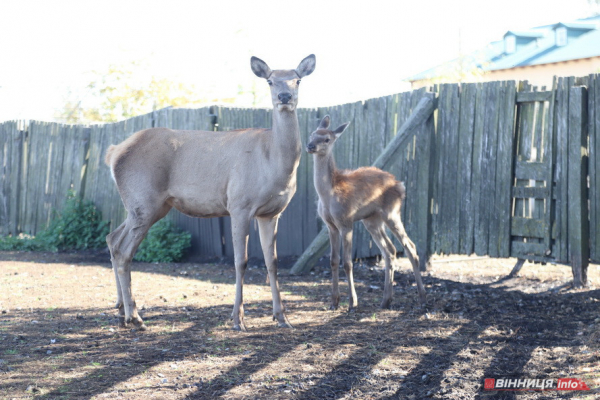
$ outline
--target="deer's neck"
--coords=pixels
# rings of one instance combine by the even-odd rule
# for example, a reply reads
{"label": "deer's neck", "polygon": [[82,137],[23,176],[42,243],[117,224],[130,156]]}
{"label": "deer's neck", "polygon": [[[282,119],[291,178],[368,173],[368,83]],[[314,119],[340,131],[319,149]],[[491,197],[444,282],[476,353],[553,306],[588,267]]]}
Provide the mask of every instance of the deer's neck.
{"label": "deer's neck", "polygon": [[274,156],[278,163],[280,168],[287,174],[294,174],[299,162],[301,151],[300,130],[296,111],[285,111],[273,110],[273,125],[272,123]]}
{"label": "deer's neck", "polygon": [[323,156],[319,155],[314,155],[314,181],[316,190],[322,202],[327,202],[333,195],[333,177],[337,170],[334,158],[332,153]]}

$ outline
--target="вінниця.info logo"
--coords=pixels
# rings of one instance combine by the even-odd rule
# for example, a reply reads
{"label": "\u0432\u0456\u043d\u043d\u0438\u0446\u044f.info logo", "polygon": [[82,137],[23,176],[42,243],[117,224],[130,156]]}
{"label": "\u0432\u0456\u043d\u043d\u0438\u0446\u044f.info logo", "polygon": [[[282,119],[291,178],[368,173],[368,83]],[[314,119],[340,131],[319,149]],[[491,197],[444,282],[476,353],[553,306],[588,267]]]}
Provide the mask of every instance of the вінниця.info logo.
{"label": "\u0432\u0456\u043d\u043d\u0438\u0446\u044f.info logo", "polygon": [[540,379],[514,378],[485,378],[484,383],[484,390],[493,391],[503,390],[504,391],[512,391],[525,390],[529,391],[533,390],[542,391],[581,391],[590,390],[586,383],[581,380],[576,378]]}

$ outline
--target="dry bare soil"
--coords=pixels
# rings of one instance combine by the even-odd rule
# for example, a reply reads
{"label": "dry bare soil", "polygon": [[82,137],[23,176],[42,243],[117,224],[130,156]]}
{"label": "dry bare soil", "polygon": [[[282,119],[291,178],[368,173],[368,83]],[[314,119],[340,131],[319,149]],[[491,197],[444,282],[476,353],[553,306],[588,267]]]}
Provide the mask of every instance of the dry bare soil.
{"label": "dry bare soil", "polygon": [[[226,263],[147,264],[134,262],[133,283],[138,305],[149,329],[146,333],[117,327],[114,277],[106,253],[62,254],[0,252],[0,398],[5,399],[369,399],[575,398],[588,399],[600,397],[600,312],[600,266],[590,265],[590,288],[570,289],[571,271],[566,266],[526,264],[518,278],[502,280],[510,271],[516,260],[435,258],[432,270],[424,276],[428,297],[427,307],[420,310],[413,278],[405,258],[400,261],[401,271],[396,274],[395,298],[392,311],[377,309],[382,295],[383,270],[377,265],[359,261],[355,268],[360,308],[348,314],[346,302],[339,311],[329,311],[329,268],[319,267],[310,275],[299,277],[287,276],[286,269],[280,269],[280,282],[288,317],[296,330],[277,329],[271,317],[271,296],[264,266],[251,263],[246,278],[245,293],[247,334],[230,330],[230,317],[234,295],[234,267]],[[593,390],[589,392],[484,392],[483,379],[501,377],[542,378],[581,377]]]}

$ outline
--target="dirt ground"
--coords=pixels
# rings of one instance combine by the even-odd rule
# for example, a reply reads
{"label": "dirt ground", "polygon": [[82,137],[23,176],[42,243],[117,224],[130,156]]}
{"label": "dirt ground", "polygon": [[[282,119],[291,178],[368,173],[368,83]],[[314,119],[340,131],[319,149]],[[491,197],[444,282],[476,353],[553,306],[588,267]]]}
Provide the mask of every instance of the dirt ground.
{"label": "dirt ground", "polygon": [[[372,260],[355,264],[359,310],[348,314],[346,301],[339,311],[329,311],[329,270],[321,266],[305,277],[287,276],[287,269],[280,269],[280,284],[292,330],[278,329],[271,317],[271,296],[264,266],[251,262],[245,282],[246,333],[232,331],[230,318],[234,296],[234,267],[228,263],[134,264],[133,290],[149,331],[141,332],[117,327],[114,277],[106,253],[64,254],[0,252],[0,399],[428,399],[517,398],[521,399],[600,398],[600,382],[600,265],[589,266],[590,286],[585,289],[570,289],[570,267],[526,263],[517,278],[503,280],[516,260],[435,257],[432,270],[423,276],[428,296],[427,309],[419,309],[416,287],[406,259],[400,260],[401,271],[397,274],[393,310],[377,309],[382,296],[383,270]],[[593,391],[585,392],[484,392],[484,378],[582,378]],[[342,282],[343,297],[348,287]]]}

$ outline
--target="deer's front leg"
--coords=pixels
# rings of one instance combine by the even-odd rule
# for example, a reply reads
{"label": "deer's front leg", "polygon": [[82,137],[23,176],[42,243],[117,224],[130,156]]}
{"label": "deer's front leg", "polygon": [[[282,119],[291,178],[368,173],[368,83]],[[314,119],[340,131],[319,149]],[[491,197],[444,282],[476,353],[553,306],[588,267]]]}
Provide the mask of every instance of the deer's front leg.
{"label": "deer's front leg", "polygon": [[278,217],[272,218],[257,218],[262,249],[268,271],[268,277],[272,293],[273,307],[273,319],[278,321],[278,327],[293,328],[287,319],[284,313],[284,307],[281,300],[280,292],[278,286],[277,274],[278,264],[276,248],[276,237],[277,233]]}
{"label": "deer's front leg", "polygon": [[339,230],[333,225],[327,224],[328,228],[331,250],[330,257],[330,261],[332,276],[332,283],[331,304],[330,308],[334,310],[338,309],[340,297],[339,288],[339,273],[340,257],[341,239]]}
{"label": "deer's front leg", "polygon": [[357,296],[355,290],[353,278],[352,250],[352,244],[353,230],[351,224],[350,227],[345,229],[342,231],[343,251],[343,264],[345,272],[347,276],[349,288],[349,311],[351,311],[358,306]]}
{"label": "deer's front leg", "polygon": [[232,315],[233,323],[233,329],[240,331],[247,331],[244,323],[243,292],[243,285],[244,277],[247,265],[247,246],[249,231],[249,218],[246,214],[238,215],[231,213],[232,237],[234,252],[234,260],[236,272],[236,289],[234,307]]}

